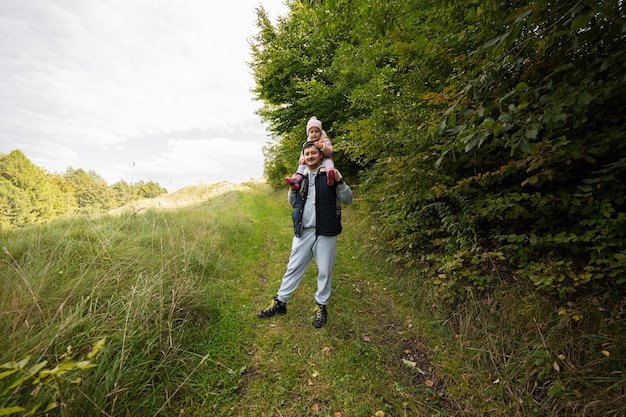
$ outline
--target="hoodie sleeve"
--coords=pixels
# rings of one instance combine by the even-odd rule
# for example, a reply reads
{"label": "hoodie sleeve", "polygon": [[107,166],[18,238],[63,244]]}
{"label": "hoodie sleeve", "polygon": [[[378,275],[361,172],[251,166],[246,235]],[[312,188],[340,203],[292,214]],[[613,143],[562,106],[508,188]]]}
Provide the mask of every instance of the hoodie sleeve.
{"label": "hoodie sleeve", "polygon": [[322,136],[321,134],[320,142],[324,145],[321,149],[322,152],[325,158],[331,158],[333,153],[333,146],[327,135],[325,131],[322,131]]}
{"label": "hoodie sleeve", "polygon": [[353,199],[353,193],[349,186],[345,182],[341,185],[337,185],[336,192],[338,200],[342,203],[348,205],[352,203]]}
{"label": "hoodie sleeve", "polygon": [[293,190],[289,190],[288,195],[288,201],[289,203],[292,208],[295,208],[296,201],[297,195],[297,191]]}

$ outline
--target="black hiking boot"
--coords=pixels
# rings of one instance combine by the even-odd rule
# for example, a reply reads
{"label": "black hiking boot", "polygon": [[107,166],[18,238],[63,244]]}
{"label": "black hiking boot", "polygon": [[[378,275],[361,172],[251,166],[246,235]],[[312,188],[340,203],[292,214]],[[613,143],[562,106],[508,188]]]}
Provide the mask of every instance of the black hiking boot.
{"label": "black hiking boot", "polygon": [[322,305],[316,303],[314,320],[313,322],[313,326],[317,328],[321,328],[326,322],[328,317],[326,305]]}
{"label": "black hiking boot", "polygon": [[278,297],[274,297],[269,307],[261,311],[257,314],[259,318],[268,318],[273,316],[277,314],[286,314],[287,310],[286,309],[286,303],[279,300]]}

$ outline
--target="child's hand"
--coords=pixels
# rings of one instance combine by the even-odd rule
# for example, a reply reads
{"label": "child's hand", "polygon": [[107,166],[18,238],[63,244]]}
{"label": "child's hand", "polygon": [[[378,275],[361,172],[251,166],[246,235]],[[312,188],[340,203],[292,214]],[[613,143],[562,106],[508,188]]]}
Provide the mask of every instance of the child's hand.
{"label": "child's hand", "polygon": [[314,141],[314,146],[321,150],[324,148],[324,144],[320,141],[316,141],[315,143]]}

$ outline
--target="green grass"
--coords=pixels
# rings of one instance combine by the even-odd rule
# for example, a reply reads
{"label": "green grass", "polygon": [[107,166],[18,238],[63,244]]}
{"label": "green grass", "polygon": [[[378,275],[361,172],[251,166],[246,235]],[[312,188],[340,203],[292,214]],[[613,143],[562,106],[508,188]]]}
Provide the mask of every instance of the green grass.
{"label": "green grass", "polygon": [[[72,345],[72,360],[83,360],[95,342],[106,336],[105,348],[93,360],[98,367],[66,374],[56,387],[34,394],[26,383],[7,390],[12,378],[0,378],[0,408],[15,405],[32,407],[61,392],[65,403],[49,415],[172,416],[313,416],[390,416],[575,415],[587,405],[588,415],[623,415],[624,376],[603,374],[603,369],[623,369],[623,317],[604,322],[598,311],[579,313],[602,322],[602,336],[573,325],[550,309],[546,301],[505,291],[492,298],[469,298],[466,306],[451,313],[426,301],[420,273],[397,269],[367,249],[376,236],[360,212],[359,202],[346,207],[327,325],[318,330],[312,327],[316,270],[313,264],[288,305],[288,315],[265,320],[257,319],[256,312],[265,307],[278,288],[288,260],[293,232],[285,191],[277,192],[265,184],[251,183],[214,193],[203,188],[204,199],[181,193],[195,204],[170,210],[154,209],[130,210],[96,219],[76,217],[41,226],[0,232],[0,246],[7,249],[0,259],[0,332],[0,364],[32,355],[31,364],[47,359],[52,367],[63,360],[61,355]],[[606,391],[604,409],[593,402],[602,397],[592,391],[600,386]],[[572,361],[590,372],[577,373],[567,367]],[[554,368],[554,362],[562,364],[559,373]]]}

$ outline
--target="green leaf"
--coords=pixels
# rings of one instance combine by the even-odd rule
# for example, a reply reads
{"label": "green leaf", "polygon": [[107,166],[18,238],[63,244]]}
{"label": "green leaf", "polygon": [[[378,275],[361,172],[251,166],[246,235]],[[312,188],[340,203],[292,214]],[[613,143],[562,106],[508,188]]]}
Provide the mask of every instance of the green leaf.
{"label": "green leaf", "polygon": [[522,21],[523,20],[532,13],[532,9],[528,9],[518,14],[520,15],[517,15],[514,22],[517,23]]}
{"label": "green leaf", "polygon": [[575,17],[572,22],[571,27],[572,31],[577,31],[584,27],[588,25],[591,20],[593,16],[591,13],[587,13],[589,14],[581,14]]}
{"label": "green leaf", "polygon": [[437,125],[433,125],[428,128],[428,132],[429,136],[433,138],[437,135],[439,128]]}
{"label": "green leaf", "polygon": [[16,406],[12,407],[0,408],[0,416],[4,416],[20,412],[26,411],[28,409],[19,406]]}
{"label": "green leaf", "polygon": [[17,367],[21,369],[23,369],[26,365],[30,359],[31,356],[29,355],[27,356],[21,360],[22,361],[17,362]]}
{"label": "green leaf", "polygon": [[7,393],[11,391],[12,389],[17,387],[21,385],[26,381],[32,377],[28,375],[27,375],[20,378],[14,382],[10,386],[5,389],[4,393]]}
{"label": "green leaf", "polygon": [[89,361],[81,361],[76,363],[76,367],[79,369],[88,369],[93,368],[98,366],[95,364],[93,364]]}
{"label": "green leaf", "polygon": [[621,253],[617,253],[613,255],[620,265],[626,265],[626,253],[622,252]]}
{"label": "green leaf", "polygon": [[482,128],[487,129],[491,129],[494,123],[494,119],[490,117],[488,117],[484,119],[480,126]]}
{"label": "green leaf", "polygon": [[96,342],[92,349],[88,354],[88,358],[91,359],[99,353],[104,346],[106,341],[106,336]]}
{"label": "green leaf", "polygon": [[532,152],[532,147],[529,141],[522,139],[519,144],[520,149],[524,152],[529,154],[530,153]]}
{"label": "green leaf", "polygon": [[12,375],[14,373],[19,371],[18,369],[15,369],[11,370],[0,373],[0,380],[3,379],[8,376]]}
{"label": "green leaf", "polygon": [[451,112],[448,118],[450,126],[453,127],[456,125],[457,117],[455,112]]}
{"label": "green leaf", "polygon": [[537,139],[539,130],[535,128],[529,128],[525,133],[525,137],[528,139]]}
{"label": "green leaf", "polygon": [[34,406],[25,414],[24,413],[24,417],[27,417],[34,416],[41,406],[42,405],[38,404]]}
{"label": "green leaf", "polygon": [[32,376],[33,376],[38,372],[49,363],[47,362],[49,361],[45,360],[44,361],[39,363],[39,364],[34,365],[28,370],[28,374]]}
{"label": "green leaf", "polygon": [[526,91],[529,87],[527,83],[522,81],[523,82],[519,82],[515,87],[515,91],[518,92]]}

